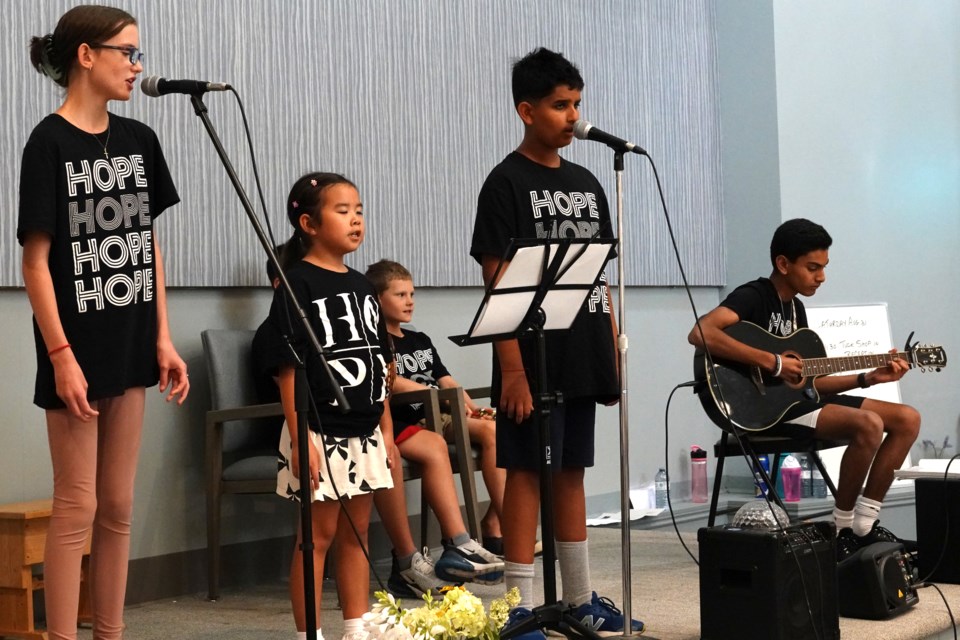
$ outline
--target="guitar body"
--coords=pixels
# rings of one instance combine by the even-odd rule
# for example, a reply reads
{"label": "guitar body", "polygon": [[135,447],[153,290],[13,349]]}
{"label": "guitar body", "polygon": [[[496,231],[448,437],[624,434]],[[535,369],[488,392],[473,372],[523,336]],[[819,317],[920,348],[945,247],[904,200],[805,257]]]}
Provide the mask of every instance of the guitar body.
{"label": "guitar body", "polygon": [[[698,382],[698,395],[706,413],[718,427],[729,430],[728,416],[731,423],[747,431],[761,431],[774,426],[791,407],[804,400],[818,401],[819,395],[813,385],[815,377],[811,376],[803,379],[798,383],[789,383],[760,369],[725,360],[715,360],[711,368],[704,353],[697,353],[694,361],[695,377]],[[823,343],[815,332],[809,329],[800,329],[787,337],[778,337],[749,322],[740,322],[725,329],[725,333],[738,341],[768,352],[782,354],[794,354],[803,359],[824,357],[826,353]]]}

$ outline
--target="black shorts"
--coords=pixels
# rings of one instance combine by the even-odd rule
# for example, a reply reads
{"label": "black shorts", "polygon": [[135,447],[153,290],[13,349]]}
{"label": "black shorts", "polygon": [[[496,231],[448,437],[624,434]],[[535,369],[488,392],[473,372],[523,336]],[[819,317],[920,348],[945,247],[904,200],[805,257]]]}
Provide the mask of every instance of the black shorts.
{"label": "black shorts", "polygon": [[836,404],[856,409],[860,409],[865,398],[858,396],[842,394],[835,394],[819,401],[802,401],[791,407],[776,425],[768,429],[764,430],[763,434],[772,436],[805,437],[810,435],[811,431],[815,430],[819,412],[825,405]]}
{"label": "black shorts", "polygon": [[[555,472],[563,468],[579,468],[592,467],[594,463],[594,443],[596,404],[593,400],[575,399],[553,408],[550,415],[551,464]],[[537,424],[530,418],[519,425],[502,412],[498,412],[496,430],[497,454],[497,467],[538,470],[541,451],[538,442]]]}

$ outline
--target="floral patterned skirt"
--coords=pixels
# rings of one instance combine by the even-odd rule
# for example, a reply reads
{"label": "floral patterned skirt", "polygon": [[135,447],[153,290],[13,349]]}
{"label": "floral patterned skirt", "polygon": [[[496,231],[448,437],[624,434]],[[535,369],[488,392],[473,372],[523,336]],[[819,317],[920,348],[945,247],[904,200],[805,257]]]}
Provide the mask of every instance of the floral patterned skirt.
{"label": "floral patterned skirt", "polygon": [[[322,438],[318,433],[310,431],[311,441],[321,454],[320,477],[319,488],[313,491],[313,501],[336,500],[338,494],[345,498],[381,489],[392,488],[393,484],[391,473],[387,465],[381,430],[378,425],[370,436],[362,437],[346,437],[326,436]],[[291,442],[286,422],[281,431],[278,454],[277,495],[292,500],[299,500],[299,480],[298,471],[291,468]]]}

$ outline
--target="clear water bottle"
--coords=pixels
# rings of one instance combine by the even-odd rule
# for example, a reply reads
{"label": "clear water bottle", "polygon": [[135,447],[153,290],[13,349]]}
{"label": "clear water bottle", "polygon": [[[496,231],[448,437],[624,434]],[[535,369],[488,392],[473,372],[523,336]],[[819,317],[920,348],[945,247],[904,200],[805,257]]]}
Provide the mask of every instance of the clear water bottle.
{"label": "clear water bottle", "polygon": [[668,484],[668,480],[666,471],[664,468],[660,468],[656,474],[654,483],[655,487],[655,504],[656,508],[667,508],[668,504],[667,490]]}
{"label": "clear water bottle", "polygon": [[[767,485],[758,469],[755,472],[755,496],[759,498],[767,495],[768,489]],[[758,458],[761,466],[765,472],[769,473],[769,461],[767,455],[759,455]]]}
{"label": "clear water bottle", "polygon": [[801,469],[802,486],[801,495],[804,498],[809,498],[813,496],[812,483],[812,463],[808,454],[799,454],[795,454],[800,461]]}
{"label": "clear water bottle", "polygon": [[819,469],[814,466],[811,473],[812,480],[811,484],[812,488],[812,497],[817,498],[827,498],[827,490],[826,483]]}

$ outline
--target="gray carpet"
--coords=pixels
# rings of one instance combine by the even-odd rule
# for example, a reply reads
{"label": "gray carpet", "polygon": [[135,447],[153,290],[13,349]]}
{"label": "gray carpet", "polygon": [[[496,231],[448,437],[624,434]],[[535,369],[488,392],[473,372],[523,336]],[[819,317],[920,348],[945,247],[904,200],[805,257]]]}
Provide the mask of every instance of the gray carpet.
{"label": "gray carpet", "polygon": [[[286,585],[278,583],[243,589],[225,590],[219,602],[207,602],[202,594],[192,594],[176,599],[153,602],[129,607],[126,613],[126,640],[284,640],[295,638]],[[648,635],[665,640],[695,640],[700,638],[698,568],[686,553],[673,532],[632,531],[631,535],[633,615],[647,623]],[[872,621],[840,618],[841,635],[844,640],[912,640],[953,637],[952,633],[940,635],[950,624],[944,603],[932,588],[921,591],[919,604],[901,616],[887,621]],[[595,590],[619,603],[622,599],[622,569],[619,529],[591,528],[590,533],[591,569]],[[334,592],[325,589],[321,622],[325,639],[339,640],[342,625]],[[478,586],[469,588],[486,602],[503,594],[502,586]],[[955,612],[960,612],[960,585],[940,585]],[[696,534],[684,534],[684,539],[697,556]],[[91,638],[89,629],[80,633],[81,640]]]}

